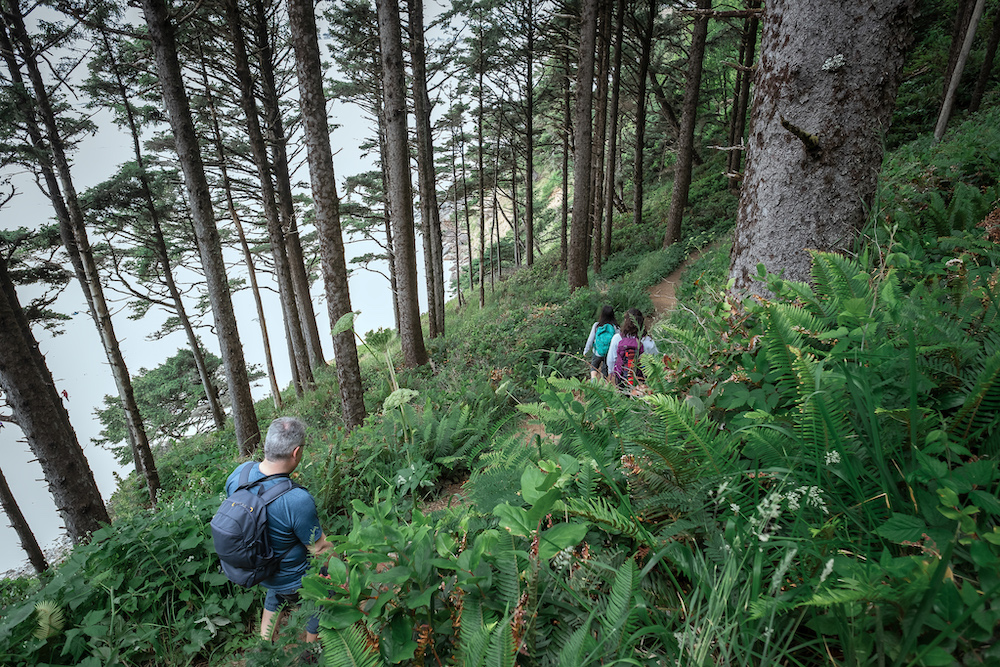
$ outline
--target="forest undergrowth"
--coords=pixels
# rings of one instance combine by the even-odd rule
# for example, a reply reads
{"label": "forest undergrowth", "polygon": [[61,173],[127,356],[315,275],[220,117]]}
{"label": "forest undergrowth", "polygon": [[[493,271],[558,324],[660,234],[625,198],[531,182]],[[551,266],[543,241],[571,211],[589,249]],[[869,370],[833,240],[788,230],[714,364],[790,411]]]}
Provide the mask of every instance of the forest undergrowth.
{"label": "forest undergrowth", "polygon": [[[400,349],[392,331],[368,332],[360,348],[369,420],[348,434],[341,423],[335,372],[318,375],[316,390],[299,399],[289,392],[284,410],[310,425],[308,451],[296,476],[317,498],[324,526],[337,551],[325,577],[316,568],[304,581],[305,608],[291,614],[292,629],[312,610],[321,610],[321,662],[328,665],[664,665],[1000,665],[1000,469],[1000,293],[997,288],[1000,172],[1000,113],[976,116],[938,145],[924,139],[898,148],[886,161],[877,204],[852,256],[813,253],[813,282],[808,285],[761,273],[773,297],[741,300],[727,289],[727,244],[735,202],[709,163],[695,185],[714,195],[702,215],[695,201],[684,244],[660,251],[655,230],[622,227],[615,253],[588,287],[570,293],[553,252],[494,285],[485,308],[449,305],[446,336],[427,341],[433,363],[417,369],[398,368]],[[262,644],[254,632],[263,593],[233,588],[220,573],[207,528],[226,477],[238,461],[231,430],[179,440],[158,454],[163,494],[156,512],[146,509],[137,479],[124,480],[111,505],[115,520],[45,576],[0,584],[0,663],[12,665],[296,665],[306,649],[289,628],[275,644]],[[643,357],[649,391],[636,398],[585,380],[584,338],[600,305],[651,310],[647,289],[672,271],[693,248],[707,248],[688,269],[676,293],[681,307],[656,323],[653,334],[663,355]],[[419,503],[466,477],[467,502],[424,513]],[[538,421],[550,438],[516,428],[526,419]],[[271,403],[257,405],[263,427],[276,415]]]}

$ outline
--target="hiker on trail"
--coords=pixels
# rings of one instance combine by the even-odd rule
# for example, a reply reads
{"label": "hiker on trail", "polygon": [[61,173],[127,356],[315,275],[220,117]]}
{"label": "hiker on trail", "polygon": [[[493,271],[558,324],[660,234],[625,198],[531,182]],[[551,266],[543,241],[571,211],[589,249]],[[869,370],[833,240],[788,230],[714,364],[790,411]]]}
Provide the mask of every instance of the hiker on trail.
{"label": "hiker on trail", "polygon": [[[281,559],[278,571],[260,583],[267,590],[261,622],[261,638],[271,641],[275,616],[283,604],[298,603],[302,577],[308,569],[310,557],[332,550],[333,545],[326,540],[320,525],[314,498],[305,488],[296,485],[267,506],[267,529],[271,546]],[[261,493],[278,484],[287,484],[288,475],[302,462],[305,440],[305,424],[297,418],[283,416],[273,421],[267,432],[264,444],[264,460],[260,463],[252,461],[239,465],[228,478],[224,488],[230,497],[241,485],[272,477],[260,483]],[[308,621],[306,629],[306,642],[317,640],[319,618],[315,616]]]}
{"label": "hiker on trail", "polygon": [[643,349],[643,354],[659,355],[660,354],[656,345],[649,332],[652,322],[652,316],[644,317],[636,308],[634,312],[639,313],[642,323],[640,326],[640,339]]}
{"label": "hiker on trail", "polygon": [[642,343],[639,338],[644,321],[642,313],[633,307],[627,311],[623,320],[620,332],[611,341],[607,358],[608,367],[612,369],[612,377],[616,385],[622,389],[630,389],[641,383],[644,378],[639,362],[640,355],[644,352]]}
{"label": "hiker on trail", "polygon": [[618,332],[618,324],[615,318],[613,306],[609,305],[604,305],[598,319],[592,327],[583,352],[585,356],[593,349],[593,355],[591,359],[591,379],[595,380],[599,377],[607,377],[610,367],[606,362],[610,342]]}

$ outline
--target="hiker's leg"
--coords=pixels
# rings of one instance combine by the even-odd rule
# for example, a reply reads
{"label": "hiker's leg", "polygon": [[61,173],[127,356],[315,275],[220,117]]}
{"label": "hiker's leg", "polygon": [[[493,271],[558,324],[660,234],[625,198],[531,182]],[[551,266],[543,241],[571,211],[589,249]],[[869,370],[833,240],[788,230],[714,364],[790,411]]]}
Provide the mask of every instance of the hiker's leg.
{"label": "hiker's leg", "polygon": [[267,589],[262,615],[260,633],[261,637],[266,641],[271,641],[274,633],[274,627],[277,620],[276,615],[281,605],[282,601],[277,592],[271,589]]}
{"label": "hiker's leg", "polygon": [[310,618],[306,626],[306,630],[305,641],[308,643],[315,642],[318,637],[319,616],[315,615]]}

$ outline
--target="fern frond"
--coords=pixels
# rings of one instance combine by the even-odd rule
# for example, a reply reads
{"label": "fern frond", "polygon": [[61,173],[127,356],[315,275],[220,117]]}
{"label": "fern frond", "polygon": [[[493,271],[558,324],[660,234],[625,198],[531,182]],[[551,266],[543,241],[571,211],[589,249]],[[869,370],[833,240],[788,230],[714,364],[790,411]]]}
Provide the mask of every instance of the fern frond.
{"label": "fern frond", "polygon": [[367,640],[356,626],[352,625],[341,630],[327,629],[320,629],[319,637],[323,647],[323,659],[325,667],[378,667],[381,661],[377,650],[370,646]]}
{"label": "fern frond", "polygon": [[560,651],[558,665],[577,665],[581,666],[585,664],[584,659],[587,654],[595,647],[596,642],[590,632],[590,628],[593,617],[593,611],[590,616],[583,625],[572,634]]}
{"label": "fern frond", "polygon": [[654,457],[654,463],[670,464],[670,451],[682,447],[700,457],[702,465],[706,465],[716,472],[720,472],[730,460],[735,444],[732,436],[726,431],[720,431],[715,423],[701,417],[691,408],[671,396],[661,395],[653,395],[646,398],[647,403],[652,406],[655,414],[664,421],[667,427],[667,437],[674,440],[656,444],[645,442],[640,442]]}
{"label": "fern frond", "polygon": [[36,620],[36,627],[32,635],[39,639],[44,640],[57,635],[61,632],[65,622],[64,613],[62,607],[54,601],[48,600],[42,600],[35,604]]}
{"label": "fern frond", "polygon": [[980,434],[989,427],[997,423],[1000,410],[1000,351],[986,360],[976,382],[959,411],[952,420],[948,428],[949,433],[956,437],[965,438]]}
{"label": "fern frond", "polygon": [[486,663],[487,667],[514,667],[515,661],[515,649],[512,632],[511,623],[505,617],[504,621],[494,626],[488,650]]}
{"label": "fern frond", "polygon": [[635,606],[633,602],[638,586],[638,574],[634,559],[628,557],[617,572],[611,590],[606,610],[602,620],[602,627],[606,633],[605,640],[607,644],[605,655],[610,658],[623,657],[622,646],[624,638],[632,634],[635,629],[634,614]]}
{"label": "fern frond", "polygon": [[811,273],[815,284],[815,290],[826,315],[834,316],[849,307],[848,301],[865,304],[860,308],[853,304],[849,310],[861,310],[871,312],[874,299],[874,291],[870,283],[870,277],[857,262],[840,254],[815,251],[811,251],[812,259]]}
{"label": "fern frond", "polygon": [[471,595],[465,595],[463,599],[459,633],[460,644],[456,651],[461,657],[461,665],[468,667],[480,667],[485,661],[489,642],[493,629],[496,625],[496,621],[492,614],[483,607],[481,600]]}
{"label": "fern frond", "polygon": [[605,531],[622,534],[647,545],[652,546],[648,533],[637,523],[635,518],[621,512],[602,497],[593,497],[588,499],[574,498],[567,498],[567,510],[571,515],[586,519],[601,526]]}
{"label": "fern frond", "polygon": [[498,595],[498,602],[512,608],[516,606],[521,596],[520,583],[520,574],[517,562],[517,557],[513,542],[513,536],[501,530],[503,534],[501,538],[496,556],[497,573],[495,590]]}

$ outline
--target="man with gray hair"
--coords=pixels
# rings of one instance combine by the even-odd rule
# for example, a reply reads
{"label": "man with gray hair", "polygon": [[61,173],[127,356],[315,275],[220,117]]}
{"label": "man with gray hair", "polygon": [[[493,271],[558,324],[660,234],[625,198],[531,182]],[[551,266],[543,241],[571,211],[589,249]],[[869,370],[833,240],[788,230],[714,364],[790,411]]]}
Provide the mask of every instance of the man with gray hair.
{"label": "man with gray hair", "polygon": [[[310,555],[319,555],[332,549],[332,544],[326,540],[321,528],[314,499],[304,487],[297,486],[275,499],[267,506],[267,531],[274,553],[282,554],[278,571],[260,584],[267,590],[261,622],[260,636],[269,642],[272,638],[275,615],[283,604],[294,604],[299,600],[298,592],[303,574],[308,570]],[[280,417],[272,422],[267,432],[264,444],[264,460],[260,462],[250,461],[242,464],[228,477],[225,488],[228,497],[242,484],[260,481],[261,492],[276,484],[287,484],[284,480],[302,462],[306,427],[302,421],[293,417]],[[318,617],[313,617],[306,626],[306,642],[317,640]],[[249,467],[248,479],[241,482],[244,470]]]}

